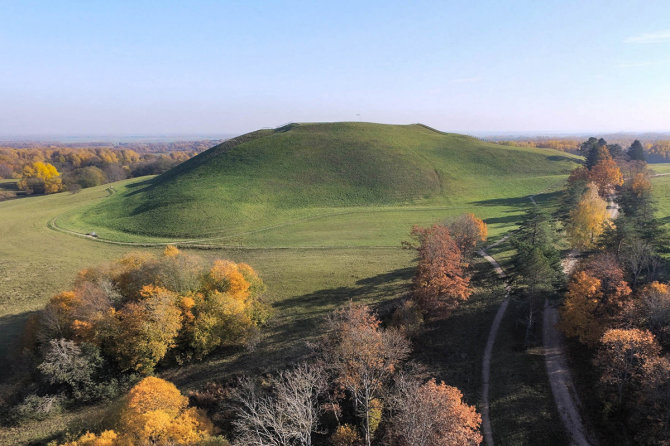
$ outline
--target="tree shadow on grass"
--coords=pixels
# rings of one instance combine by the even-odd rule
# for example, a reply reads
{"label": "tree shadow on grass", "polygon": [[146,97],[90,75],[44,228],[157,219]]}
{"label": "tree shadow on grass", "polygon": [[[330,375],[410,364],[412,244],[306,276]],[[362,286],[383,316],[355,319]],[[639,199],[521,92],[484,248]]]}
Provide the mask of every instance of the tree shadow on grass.
{"label": "tree shadow on grass", "polygon": [[18,183],[15,181],[11,182],[0,182],[0,190],[11,191],[18,191]]}
{"label": "tree shadow on grass", "polygon": [[476,201],[470,203],[479,206],[501,206],[522,209],[532,206],[533,204],[529,197],[532,196],[537,203],[542,203],[556,200],[561,197],[562,191],[554,191],[556,192],[541,193],[533,195],[526,195],[518,197],[492,199]]}
{"label": "tree shadow on grass", "polygon": [[0,359],[5,366],[0,367],[0,383],[4,382],[9,379],[14,377],[15,371],[15,366],[17,357],[21,352],[21,343],[26,322],[31,315],[36,314],[36,312],[26,312],[22,313],[0,317],[0,332],[1,336],[0,347]]}
{"label": "tree shadow on grass", "polygon": [[219,379],[238,374],[255,374],[276,371],[308,358],[311,352],[308,343],[317,339],[323,332],[324,319],[329,312],[344,305],[349,301],[371,305],[376,312],[383,314],[408,292],[415,268],[406,267],[358,280],[354,285],[325,289],[275,302],[272,306],[276,313],[275,317],[264,330],[264,337],[254,351],[247,351],[240,348],[224,348],[204,362],[166,371],[164,375],[178,384],[195,387],[208,381]]}

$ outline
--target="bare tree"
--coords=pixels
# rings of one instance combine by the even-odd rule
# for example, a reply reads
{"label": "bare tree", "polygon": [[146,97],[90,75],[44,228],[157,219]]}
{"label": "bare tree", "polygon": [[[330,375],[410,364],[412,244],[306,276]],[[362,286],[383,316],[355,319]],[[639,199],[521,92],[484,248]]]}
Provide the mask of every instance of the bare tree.
{"label": "bare tree", "polygon": [[238,402],[237,419],[234,424],[238,432],[237,444],[242,445],[275,446],[312,446],[312,433],[316,431],[320,412],[317,398],[323,389],[324,377],[321,368],[310,364],[302,364],[290,371],[280,372],[274,383],[272,391],[264,394],[252,380],[245,379],[233,394],[233,399]]}

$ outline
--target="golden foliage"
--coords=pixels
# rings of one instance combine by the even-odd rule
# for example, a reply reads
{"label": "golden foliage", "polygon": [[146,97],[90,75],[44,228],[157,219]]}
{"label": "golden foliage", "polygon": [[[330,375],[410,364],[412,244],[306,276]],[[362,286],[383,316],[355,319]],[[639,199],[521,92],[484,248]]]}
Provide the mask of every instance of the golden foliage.
{"label": "golden foliage", "polygon": [[330,437],[330,442],[332,446],[360,446],[362,443],[362,439],[356,428],[348,424],[344,424],[339,426],[338,426],[334,434]]}
{"label": "golden foliage", "polygon": [[62,182],[59,171],[51,164],[40,161],[37,161],[26,165],[23,169],[21,178],[18,183],[18,188],[30,193],[43,193],[48,194],[58,192],[62,190]]}
{"label": "golden foliage", "polygon": [[593,247],[597,239],[604,231],[608,222],[607,202],[599,196],[598,188],[594,183],[590,183],[576,207],[570,213],[570,221],[567,228],[568,237],[573,247],[580,250],[589,249]]}
{"label": "golden foliage", "polygon": [[568,291],[565,301],[561,310],[561,327],[564,333],[570,337],[576,337],[583,343],[589,345],[595,345],[599,340],[604,330],[603,322],[596,317],[596,310],[602,297],[601,286],[601,281],[584,271],[580,271],[575,274],[568,287]]}
{"label": "golden foliage", "polygon": [[154,446],[193,445],[209,438],[214,432],[214,426],[201,410],[188,406],[188,399],[170,382],[154,377],[147,377],[134,386],[127,395],[120,417],[117,432],[110,430],[104,431],[98,436],[88,432],[75,441],[66,443],[62,446]]}
{"label": "golden foliage", "polygon": [[96,435],[93,433],[87,432],[78,439],[74,441],[65,443],[61,446],[117,446],[118,434],[113,430],[106,430],[99,434],[101,435]]}

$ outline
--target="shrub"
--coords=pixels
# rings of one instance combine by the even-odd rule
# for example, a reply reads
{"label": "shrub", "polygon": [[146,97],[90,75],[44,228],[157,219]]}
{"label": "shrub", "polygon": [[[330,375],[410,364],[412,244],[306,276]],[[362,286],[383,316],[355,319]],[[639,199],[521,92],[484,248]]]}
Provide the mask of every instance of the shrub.
{"label": "shrub", "polygon": [[39,396],[35,394],[30,394],[15,408],[14,413],[15,420],[18,422],[26,420],[43,420],[52,415],[62,412],[64,399],[61,395],[49,395]]}

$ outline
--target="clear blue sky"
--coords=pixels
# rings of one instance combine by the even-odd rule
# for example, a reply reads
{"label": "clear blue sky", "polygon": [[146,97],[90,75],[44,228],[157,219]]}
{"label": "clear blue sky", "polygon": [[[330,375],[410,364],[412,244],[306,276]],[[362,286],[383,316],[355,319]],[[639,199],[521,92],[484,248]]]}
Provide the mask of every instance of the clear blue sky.
{"label": "clear blue sky", "polygon": [[55,134],[226,134],[277,126],[287,122],[357,120],[393,123],[423,122],[443,130],[476,133],[489,131],[557,132],[670,131],[670,2],[642,1],[331,1],[52,1],[0,1],[0,135]]}

